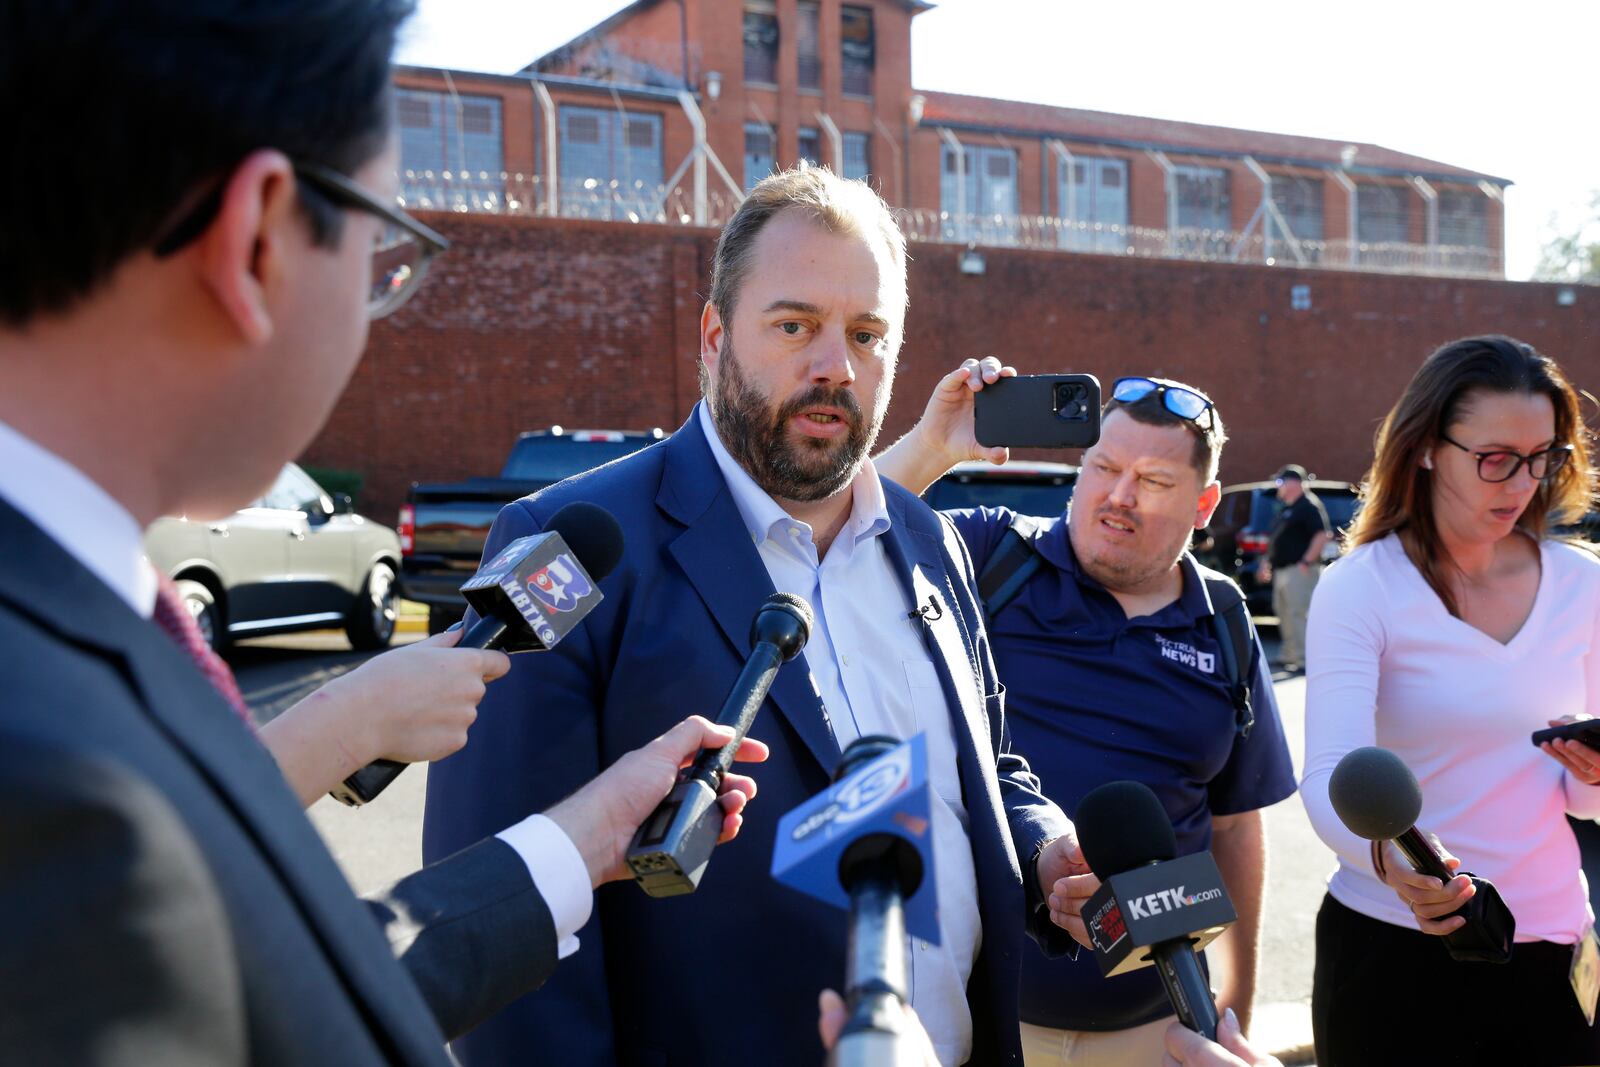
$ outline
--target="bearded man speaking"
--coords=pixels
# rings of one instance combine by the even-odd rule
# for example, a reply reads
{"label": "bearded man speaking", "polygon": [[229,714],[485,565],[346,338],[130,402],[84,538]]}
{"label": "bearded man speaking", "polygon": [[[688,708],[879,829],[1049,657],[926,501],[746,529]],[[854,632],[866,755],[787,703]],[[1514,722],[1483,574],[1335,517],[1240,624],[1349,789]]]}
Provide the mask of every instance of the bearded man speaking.
{"label": "bearded man speaking", "polygon": [[697,893],[658,901],[627,885],[601,890],[580,951],[535,998],[526,998],[454,1046],[467,1067],[523,1061],[533,1050],[561,1064],[818,1064],[824,1055],[816,1033],[816,991],[843,978],[847,917],[772,882],[768,872],[778,817],[825,787],[845,745],[862,735],[927,736],[941,941],[911,943],[913,1002],[944,1065],[1020,1063],[1017,981],[1025,933],[1054,955],[1071,947],[1045,906],[1057,879],[1085,873],[1069,822],[1007,742],[1001,697],[958,532],[911,494],[879,478],[868,458],[888,403],[906,309],[905,245],[885,205],[866,185],[805,167],[768,177],[749,195],[720,238],[700,334],[704,399],[670,440],[507,506],[495,523],[485,553],[539,529],[566,502],[587,499],[613,510],[628,533],[625,557],[601,586],[606,600],[553,652],[519,658],[481,706],[472,744],[430,771],[424,854],[445,855],[562,795],[690,710],[713,715],[744,661],[753,612],[775,590],[804,596],[816,617],[803,657],[781,671],[751,734],[772,748],[739,841],[716,852]]}

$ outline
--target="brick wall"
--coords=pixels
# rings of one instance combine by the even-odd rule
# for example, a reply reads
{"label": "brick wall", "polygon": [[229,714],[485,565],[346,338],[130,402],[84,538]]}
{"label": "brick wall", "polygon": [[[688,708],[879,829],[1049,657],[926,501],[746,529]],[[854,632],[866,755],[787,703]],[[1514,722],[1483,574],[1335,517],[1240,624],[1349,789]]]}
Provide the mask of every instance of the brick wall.
{"label": "brick wall", "polygon": [[[910,427],[938,375],[967,355],[999,353],[1027,373],[1091,371],[1106,385],[1122,374],[1154,374],[1190,381],[1216,398],[1232,438],[1222,462],[1225,482],[1262,478],[1285,461],[1299,462],[1323,476],[1356,479],[1364,470],[1376,424],[1425,355],[1444,340],[1498,330],[1529,341],[1559,359],[1579,386],[1600,392],[1600,290],[1579,286],[1576,306],[1558,307],[1555,286],[985,249],[986,274],[961,275],[953,246],[913,245],[910,273],[911,311],[886,437]],[[676,428],[696,399],[697,332],[715,233],[681,228],[437,214],[427,219],[455,242],[417,298],[373,329],[368,352],[323,434],[308,449],[307,462],[362,471],[366,479],[363,510],[389,523],[409,483],[495,473],[518,432],[558,423],[571,428]],[[1290,311],[1290,289],[1308,283],[1312,310]]]}

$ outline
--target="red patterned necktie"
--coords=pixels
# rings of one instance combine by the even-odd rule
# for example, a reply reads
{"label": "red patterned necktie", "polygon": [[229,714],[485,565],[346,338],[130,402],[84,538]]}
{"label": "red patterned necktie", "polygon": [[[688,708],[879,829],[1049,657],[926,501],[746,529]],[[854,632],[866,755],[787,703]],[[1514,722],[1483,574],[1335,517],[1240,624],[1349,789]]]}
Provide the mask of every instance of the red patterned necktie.
{"label": "red patterned necktie", "polygon": [[161,629],[192,659],[199,670],[253,733],[255,726],[232,672],[224,661],[210,648],[176,586],[164,575],[159,575],[157,594],[152,621]]}

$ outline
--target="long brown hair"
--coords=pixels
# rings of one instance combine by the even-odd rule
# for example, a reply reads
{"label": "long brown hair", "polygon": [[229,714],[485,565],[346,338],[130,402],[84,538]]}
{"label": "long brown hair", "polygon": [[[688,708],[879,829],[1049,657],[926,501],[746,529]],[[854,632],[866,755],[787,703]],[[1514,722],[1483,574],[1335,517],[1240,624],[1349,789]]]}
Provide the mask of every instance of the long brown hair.
{"label": "long brown hair", "polygon": [[1384,420],[1376,436],[1374,461],[1361,486],[1361,507],[1345,541],[1351,548],[1399,531],[1409,557],[1452,614],[1460,614],[1446,578],[1454,565],[1441,541],[1432,508],[1432,471],[1421,462],[1460,417],[1472,392],[1541,394],[1550,398],[1555,414],[1555,442],[1574,446],[1572,458],[1551,480],[1541,483],[1516,525],[1541,540],[1551,525],[1574,521],[1588,511],[1595,491],[1588,431],[1582,419],[1579,396],[1555,362],[1527,344],[1502,335],[1465,338],[1444,345],[1427,358]]}

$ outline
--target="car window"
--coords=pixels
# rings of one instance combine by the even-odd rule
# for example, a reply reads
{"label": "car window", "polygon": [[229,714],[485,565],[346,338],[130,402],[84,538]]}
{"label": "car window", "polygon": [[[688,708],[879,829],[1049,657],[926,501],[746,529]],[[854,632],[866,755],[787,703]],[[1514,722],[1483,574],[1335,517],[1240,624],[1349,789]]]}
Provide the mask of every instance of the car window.
{"label": "car window", "polygon": [[263,499],[263,506],[276,509],[308,511],[320,508],[331,512],[331,502],[319,485],[299,468],[291,464],[284,467],[275,483]]}

